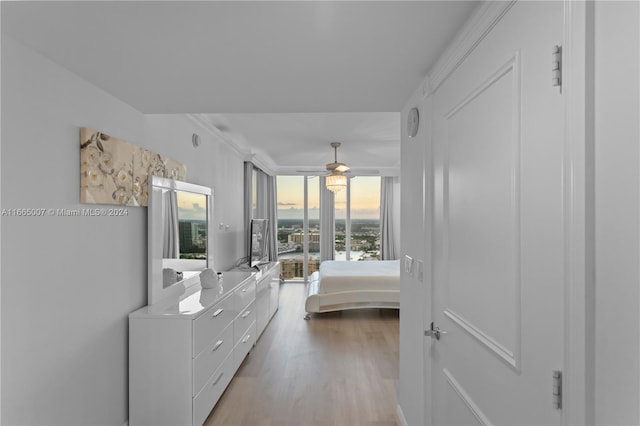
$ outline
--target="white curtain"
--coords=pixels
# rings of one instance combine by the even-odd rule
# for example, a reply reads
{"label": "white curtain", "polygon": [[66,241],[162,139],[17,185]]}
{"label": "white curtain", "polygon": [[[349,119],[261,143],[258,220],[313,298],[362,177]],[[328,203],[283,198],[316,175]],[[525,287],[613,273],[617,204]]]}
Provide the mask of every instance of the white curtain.
{"label": "white curtain", "polygon": [[334,207],[335,199],[334,194],[330,190],[326,189],[326,179],[324,176],[320,178],[320,258],[321,262],[327,260],[333,260],[335,252],[335,211]]}
{"label": "white curtain", "polygon": [[267,190],[266,194],[267,202],[267,213],[266,217],[269,221],[268,238],[269,261],[278,261],[277,242],[277,191],[276,176],[267,176]]}
{"label": "white curtain", "polygon": [[251,221],[254,217],[253,206],[253,178],[255,172],[256,178],[256,192],[257,196],[256,205],[255,218],[267,219],[269,223],[268,236],[269,261],[277,261],[277,202],[276,177],[267,175],[265,172],[257,168],[250,162],[245,162],[244,177],[244,213],[246,252],[250,259],[250,248],[251,234],[250,225]]}
{"label": "white curtain", "polygon": [[254,170],[256,174],[256,185],[257,189],[256,193],[257,197],[256,204],[256,209],[255,218],[265,219],[269,219],[269,198],[268,194],[269,190],[268,188],[269,184],[269,177],[266,173],[261,170],[256,168]]}
{"label": "white curtain", "polygon": [[179,250],[179,232],[177,198],[176,192],[172,190],[163,191],[165,210],[163,213],[165,218],[164,222],[166,226],[163,237],[163,258],[178,258]]}
{"label": "white curtain", "polygon": [[254,167],[251,162],[244,162],[244,216],[245,248],[245,252],[248,259],[250,262],[250,252],[249,254],[251,237],[250,222],[252,218],[253,202],[253,171]]}
{"label": "white curtain", "polygon": [[393,177],[381,177],[381,212],[380,216],[381,250],[381,260],[393,260],[397,259],[396,250],[394,240],[394,220],[393,216],[394,198],[394,188]]}

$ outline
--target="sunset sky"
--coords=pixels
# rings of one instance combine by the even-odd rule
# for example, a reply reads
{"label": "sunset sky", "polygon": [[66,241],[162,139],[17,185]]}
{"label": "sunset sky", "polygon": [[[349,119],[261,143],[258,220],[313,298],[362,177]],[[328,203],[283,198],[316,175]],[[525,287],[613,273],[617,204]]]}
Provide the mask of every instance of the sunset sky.
{"label": "sunset sky", "polygon": [[186,192],[177,192],[178,214],[179,219],[184,220],[206,220],[206,197],[205,195]]}
{"label": "sunset sky", "polygon": [[[351,219],[379,219],[380,197],[380,177],[365,177],[362,176],[351,178]],[[279,176],[277,181],[278,203],[278,218],[282,219],[303,218],[304,176]],[[309,219],[319,218],[319,177],[310,177],[309,182]],[[346,189],[336,194],[336,218],[346,218]]]}

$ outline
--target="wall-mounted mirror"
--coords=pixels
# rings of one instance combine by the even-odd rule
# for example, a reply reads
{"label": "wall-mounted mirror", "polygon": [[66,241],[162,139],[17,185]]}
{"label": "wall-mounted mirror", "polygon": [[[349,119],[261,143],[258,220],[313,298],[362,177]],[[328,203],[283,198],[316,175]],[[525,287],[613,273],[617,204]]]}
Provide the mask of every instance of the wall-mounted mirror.
{"label": "wall-mounted mirror", "polygon": [[211,188],[152,175],[149,186],[148,225],[148,251],[149,255],[148,268],[148,303],[152,304],[173,295],[178,295],[188,287],[198,283],[200,272],[206,268],[213,268],[213,222],[212,218],[213,204],[213,193]]}

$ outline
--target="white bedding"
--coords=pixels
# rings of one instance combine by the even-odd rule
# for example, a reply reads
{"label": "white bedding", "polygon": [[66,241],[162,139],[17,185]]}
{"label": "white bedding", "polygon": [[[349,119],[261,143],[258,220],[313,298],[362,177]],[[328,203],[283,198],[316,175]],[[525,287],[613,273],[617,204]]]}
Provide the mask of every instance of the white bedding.
{"label": "white bedding", "polygon": [[367,290],[400,290],[400,260],[389,260],[387,261],[325,261],[320,264],[319,273],[319,286],[318,293],[323,294],[350,291]]}
{"label": "white bedding", "polygon": [[325,261],[321,263],[319,270],[312,274],[307,288],[307,297],[305,303],[306,314],[305,319],[310,319],[310,313],[316,313],[366,308],[383,308],[400,309],[400,260],[391,261]]}

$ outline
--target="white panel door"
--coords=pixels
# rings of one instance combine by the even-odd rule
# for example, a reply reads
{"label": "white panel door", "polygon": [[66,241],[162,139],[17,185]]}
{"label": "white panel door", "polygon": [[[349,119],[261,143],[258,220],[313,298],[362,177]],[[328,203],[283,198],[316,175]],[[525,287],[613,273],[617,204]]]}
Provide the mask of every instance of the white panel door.
{"label": "white panel door", "polygon": [[552,47],[562,42],[563,2],[517,2],[434,94],[433,165],[434,198],[433,283],[431,299],[434,324],[447,332],[438,340],[429,337],[427,362],[431,362],[431,422],[438,425],[494,424],[512,425],[527,424],[544,425],[561,423],[561,411],[552,406],[552,372],[563,367],[563,282],[564,278],[563,197],[563,142],[562,95],[559,87],[552,87],[551,58]]}

